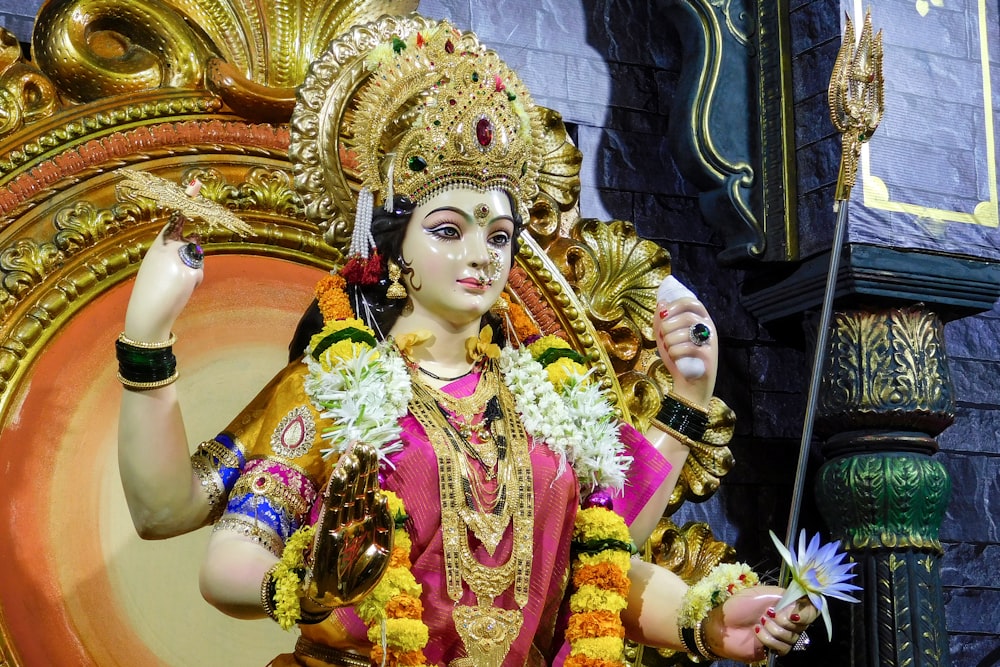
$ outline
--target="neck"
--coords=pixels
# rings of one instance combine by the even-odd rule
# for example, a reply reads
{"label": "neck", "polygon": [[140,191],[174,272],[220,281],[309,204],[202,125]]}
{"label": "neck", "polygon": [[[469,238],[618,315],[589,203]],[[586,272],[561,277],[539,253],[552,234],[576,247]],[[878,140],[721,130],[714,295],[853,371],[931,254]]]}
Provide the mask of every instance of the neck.
{"label": "neck", "polygon": [[389,333],[395,337],[407,333],[422,330],[430,332],[431,336],[426,343],[414,347],[409,354],[411,360],[427,370],[443,377],[451,377],[463,374],[471,368],[471,362],[467,359],[465,343],[468,338],[480,335],[479,319],[459,325],[453,325],[435,318],[422,317],[415,312],[407,315],[400,316]]}

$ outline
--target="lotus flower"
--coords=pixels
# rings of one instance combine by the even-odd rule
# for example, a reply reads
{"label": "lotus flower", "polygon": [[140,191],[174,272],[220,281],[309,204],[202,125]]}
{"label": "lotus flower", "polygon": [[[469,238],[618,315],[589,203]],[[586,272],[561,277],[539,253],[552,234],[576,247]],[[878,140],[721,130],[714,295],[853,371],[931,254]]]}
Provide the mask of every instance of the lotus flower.
{"label": "lotus flower", "polygon": [[807,545],[804,529],[799,536],[797,554],[792,554],[772,531],[768,531],[780,555],[787,565],[792,578],[787,586],[786,591],[777,605],[779,609],[802,597],[807,597],[820,612],[828,632],[828,636],[832,641],[832,624],[826,599],[827,596],[850,602],[860,602],[847,593],[862,589],[850,583],[856,575],[850,571],[856,563],[852,562],[845,563],[846,553],[838,551],[838,543],[831,543],[821,546],[819,534],[814,535]]}

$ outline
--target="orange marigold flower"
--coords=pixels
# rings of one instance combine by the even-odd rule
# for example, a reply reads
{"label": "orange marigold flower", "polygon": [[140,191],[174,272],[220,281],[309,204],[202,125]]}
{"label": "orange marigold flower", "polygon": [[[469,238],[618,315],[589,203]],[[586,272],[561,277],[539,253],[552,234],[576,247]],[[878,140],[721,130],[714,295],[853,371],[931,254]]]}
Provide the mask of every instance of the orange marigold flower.
{"label": "orange marigold flower", "polygon": [[[409,666],[425,665],[427,662],[426,658],[421,650],[398,653],[389,649],[385,663],[388,667]],[[371,657],[373,664],[382,665],[383,661],[383,652],[380,646],[375,645],[372,650]]]}
{"label": "orange marigold flower", "polygon": [[568,657],[564,663],[564,667],[622,667],[620,662],[609,661],[602,659],[594,658],[581,654]]}
{"label": "orange marigold flower", "polygon": [[406,618],[418,620],[421,619],[423,611],[421,600],[410,595],[403,594],[392,597],[386,604],[386,613],[388,618]]}
{"label": "orange marigold flower", "polygon": [[326,276],[316,285],[315,292],[319,306],[325,322],[330,322],[340,319],[353,318],[353,313],[350,302],[345,290],[346,282],[342,276],[335,274]]}
{"label": "orange marigold flower", "polygon": [[602,590],[615,592],[627,598],[630,587],[630,581],[620,568],[608,561],[580,567],[574,572],[573,579],[574,586],[578,589],[585,585],[592,585]]}
{"label": "orange marigold flower", "polygon": [[525,340],[540,333],[539,329],[527,312],[521,305],[510,300],[506,293],[502,293],[502,297],[508,302],[510,307],[509,312],[510,321],[519,340]]}
{"label": "orange marigold flower", "polygon": [[566,639],[571,642],[581,638],[612,637],[624,638],[625,634],[624,628],[621,623],[619,614],[604,610],[571,614],[565,634]]}
{"label": "orange marigold flower", "polygon": [[408,550],[393,546],[390,556],[390,559],[388,567],[401,567],[405,569],[409,569],[411,565]]}

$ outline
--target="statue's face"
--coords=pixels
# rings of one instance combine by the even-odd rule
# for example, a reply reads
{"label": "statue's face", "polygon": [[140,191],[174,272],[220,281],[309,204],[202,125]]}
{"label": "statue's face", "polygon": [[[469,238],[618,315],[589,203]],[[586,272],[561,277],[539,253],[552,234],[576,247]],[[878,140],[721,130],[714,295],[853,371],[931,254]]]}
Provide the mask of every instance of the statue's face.
{"label": "statue's face", "polygon": [[415,311],[454,326],[460,326],[479,319],[499,298],[509,275],[514,225],[509,197],[505,193],[492,191],[487,193],[463,188],[443,192],[414,210],[404,236],[402,247],[402,258],[412,271],[405,275],[405,283]]}

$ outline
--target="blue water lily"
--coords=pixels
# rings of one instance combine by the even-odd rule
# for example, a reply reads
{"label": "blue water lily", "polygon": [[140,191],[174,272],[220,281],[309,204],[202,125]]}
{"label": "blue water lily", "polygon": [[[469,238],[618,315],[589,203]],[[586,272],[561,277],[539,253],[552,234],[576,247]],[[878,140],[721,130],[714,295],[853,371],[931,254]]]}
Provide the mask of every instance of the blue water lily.
{"label": "blue water lily", "polygon": [[814,535],[806,545],[806,534],[804,530],[799,533],[797,554],[792,554],[772,531],[768,531],[780,555],[787,565],[792,578],[787,586],[786,591],[777,605],[779,609],[802,597],[807,597],[820,612],[823,619],[830,639],[832,639],[832,624],[826,599],[827,596],[850,602],[860,602],[847,593],[862,589],[850,583],[856,575],[850,571],[857,563],[845,561],[847,554],[839,550],[839,543],[821,544],[819,534]]}

